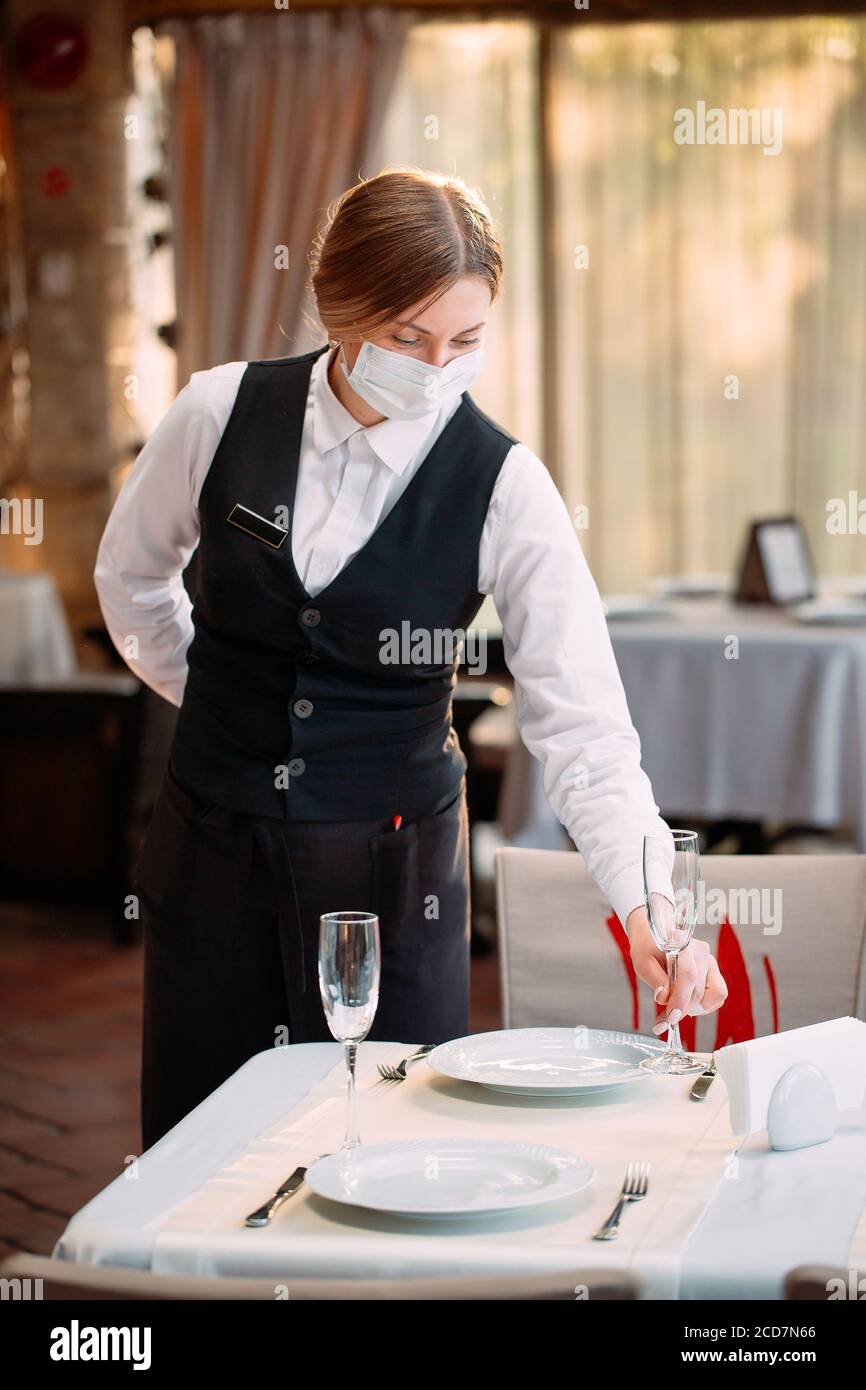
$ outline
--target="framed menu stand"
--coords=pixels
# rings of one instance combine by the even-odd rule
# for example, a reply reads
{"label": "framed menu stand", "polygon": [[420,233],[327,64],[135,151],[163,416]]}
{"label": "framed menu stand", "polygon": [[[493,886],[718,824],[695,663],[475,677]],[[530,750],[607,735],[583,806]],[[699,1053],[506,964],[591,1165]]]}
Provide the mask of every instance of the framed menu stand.
{"label": "framed menu stand", "polygon": [[758,521],[751,525],[741,566],[736,598],[738,602],[763,603],[781,606],[802,602],[816,596],[815,574],[807,539],[801,523],[796,517],[789,516]]}

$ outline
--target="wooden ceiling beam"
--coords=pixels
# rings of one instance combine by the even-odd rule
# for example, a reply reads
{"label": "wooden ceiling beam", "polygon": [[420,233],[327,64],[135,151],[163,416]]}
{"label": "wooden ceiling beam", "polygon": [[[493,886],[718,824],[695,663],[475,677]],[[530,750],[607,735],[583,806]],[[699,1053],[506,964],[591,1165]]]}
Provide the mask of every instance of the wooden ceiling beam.
{"label": "wooden ceiling beam", "polygon": [[[866,15],[866,0],[590,0],[589,10],[576,10],[573,0],[350,0],[288,0],[289,11],[330,10],[376,6],[413,9],[433,17],[464,16],[468,18],[503,17],[547,18],[576,23],[618,23],[669,20],[729,19],[787,17],[811,15]],[[275,0],[125,0],[130,28],[172,17],[241,12],[275,14]]]}

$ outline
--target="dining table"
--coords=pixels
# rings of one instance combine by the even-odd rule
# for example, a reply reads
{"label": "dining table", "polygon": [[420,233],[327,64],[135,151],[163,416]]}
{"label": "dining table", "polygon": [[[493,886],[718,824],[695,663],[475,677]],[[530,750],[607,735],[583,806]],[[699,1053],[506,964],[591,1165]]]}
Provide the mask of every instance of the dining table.
{"label": "dining table", "polygon": [[0,681],[64,680],[71,678],[78,669],[72,633],[55,580],[49,572],[18,572],[0,569]]}
{"label": "dining table", "polygon": [[[830,612],[824,622],[816,609],[737,602],[728,595],[667,596],[630,604],[610,599],[608,631],[633,722],[640,738],[642,762],[662,813],[707,822],[758,822],[842,832],[859,852],[866,852],[866,603],[857,621],[843,623]],[[470,743],[489,759],[496,746],[505,775],[500,820],[509,843],[559,848],[563,829],[545,797],[543,766],[520,742],[514,701],[487,710],[470,730]],[[492,639],[502,635],[497,613],[489,603],[476,620]],[[821,587],[821,598],[833,603],[841,586],[827,581]]]}
{"label": "dining table", "polygon": [[[244,1217],[268,1199],[296,1168],[338,1151],[343,1141],[347,1091],[344,1051],[336,1041],[277,1046],[251,1058],[149,1150],[125,1163],[115,1179],[71,1218],[53,1250],[55,1260],[208,1277],[298,1278],[395,1278],[626,1269],[639,1280],[643,1298],[661,1300],[780,1300],[785,1276],[792,1267],[808,1262],[866,1270],[866,1109],[842,1113],[831,1141],[787,1153],[768,1148],[766,1132],[737,1137],[731,1131],[727,1092],[718,1073],[700,1102],[690,1096],[695,1077],[646,1074],[605,1092],[563,1097],[508,1094],[441,1074],[423,1057],[408,1065],[404,1082],[382,1082],[377,1068],[409,1057],[420,1043],[362,1042],[357,1067],[361,1145],[485,1140],[549,1146],[577,1155],[591,1167],[591,1180],[577,1192],[542,1206],[459,1217],[401,1216],[320,1196],[303,1183],[262,1229],[246,1226]],[[649,1164],[647,1196],[627,1206],[615,1241],[592,1238],[615,1204],[629,1163]]]}

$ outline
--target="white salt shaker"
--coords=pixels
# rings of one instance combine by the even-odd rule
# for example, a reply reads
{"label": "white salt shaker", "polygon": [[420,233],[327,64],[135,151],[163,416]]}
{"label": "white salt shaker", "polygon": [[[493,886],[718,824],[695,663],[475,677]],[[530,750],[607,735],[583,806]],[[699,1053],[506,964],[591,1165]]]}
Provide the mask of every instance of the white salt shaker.
{"label": "white salt shaker", "polygon": [[828,1141],[836,1133],[837,1111],[834,1091],[829,1079],[821,1068],[811,1062],[799,1062],[788,1068],[777,1081],[769,1101],[767,1122],[769,1146],[777,1150],[791,1150]]}

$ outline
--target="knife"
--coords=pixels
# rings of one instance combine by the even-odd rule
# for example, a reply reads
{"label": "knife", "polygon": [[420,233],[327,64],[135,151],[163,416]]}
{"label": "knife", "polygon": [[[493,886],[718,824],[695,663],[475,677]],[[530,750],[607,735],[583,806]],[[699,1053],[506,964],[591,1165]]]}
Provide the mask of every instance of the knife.
{"label": "knife", "polygon": [[703,1101],[706,1097],[716,1075],[715,1061],[711,1061],[705,1070],[695,1081],[690,1091],[690,1098],[694,1101]]}
{"label": "knife", "polygon": [[277,1190],[275,1194],[266,1203],[246,1217],[244,1225],[252,1227],[262,1227],[268,1225],[274,1211],[297,1190],[303,1185],[307,1167],[299,1166]]}

